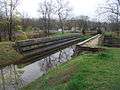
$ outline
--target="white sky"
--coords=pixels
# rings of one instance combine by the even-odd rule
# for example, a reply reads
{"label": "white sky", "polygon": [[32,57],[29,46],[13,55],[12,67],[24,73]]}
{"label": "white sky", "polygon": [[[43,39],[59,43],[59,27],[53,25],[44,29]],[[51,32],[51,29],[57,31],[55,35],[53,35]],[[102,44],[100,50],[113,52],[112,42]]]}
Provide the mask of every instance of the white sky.
{"label": "white sky", "polygon": [[[69,1],[71,6],[72,6],[73,10],[73,14],[76,16],[82,15],[86,15],[92,18],[94,18],[96,15],[96,10],[99,5],[100,4],[104,1],[106,0],[67,0]],[[37,11],[39,7],[39,2],[42,0],[23,0],[20,7],[21,7],[21,11],[24,12],[25,12],[29,15],[27,16],[34,17],[38,17],[39,15]]]}

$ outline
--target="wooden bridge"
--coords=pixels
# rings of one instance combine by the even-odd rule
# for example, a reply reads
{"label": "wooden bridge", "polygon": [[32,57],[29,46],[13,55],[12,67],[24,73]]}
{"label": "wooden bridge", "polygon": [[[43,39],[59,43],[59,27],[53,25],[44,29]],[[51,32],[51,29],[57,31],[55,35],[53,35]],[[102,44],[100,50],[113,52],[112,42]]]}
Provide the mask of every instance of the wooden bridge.
{"label": "wooden bridge", "polygon": [[30,62],[34,62],[38,60],[40,60],[57,52],[70,46],[78,43],[84,40],[86,38],[82,38],[85,37],[78,34],[74,34],[76,35],[73,35],[61,37],[49,38],[51,37],[44,38],[34,39],[26,41],[16,42],[14,48],[15,46],[16,51],[23,55],[24,57],[20,60],[14,63],[17,64],[22,64]]}

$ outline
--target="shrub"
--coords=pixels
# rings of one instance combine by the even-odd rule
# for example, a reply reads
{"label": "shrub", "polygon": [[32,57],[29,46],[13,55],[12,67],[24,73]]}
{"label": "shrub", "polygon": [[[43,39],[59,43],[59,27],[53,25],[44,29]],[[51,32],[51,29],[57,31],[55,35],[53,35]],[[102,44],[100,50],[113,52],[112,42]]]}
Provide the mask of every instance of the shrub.
{"label": "shrub", "polygon": [[112,54],[110,54],[107,52],[102,52],[97,55],[98,59],[105,60],[112,60],[113,58]]}
{"label": "shrub", "polygon": [[17,41],[22,40],[26,40],[27,38],[27,36],[25,32],[21,31],[19,31],[19,35],[16,36],[16,39]]}
{"label": "shrub", "polygon": [[105,32],[105,36],[113,37],[111,36],[113,35],[112,32]]}

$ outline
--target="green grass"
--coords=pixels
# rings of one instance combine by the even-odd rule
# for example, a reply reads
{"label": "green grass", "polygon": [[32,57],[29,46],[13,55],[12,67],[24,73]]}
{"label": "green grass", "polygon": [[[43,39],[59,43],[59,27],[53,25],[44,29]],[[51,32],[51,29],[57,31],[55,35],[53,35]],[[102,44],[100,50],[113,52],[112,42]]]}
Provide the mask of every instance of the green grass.
{"label": "green grass", "polygon": [[[53,38],[62,37],[69,36],[78,34],[80,33],[76,33],[64,32],[64,35],[62,32],[58,32],[53,34],[49,37],[55,37]],[[93,36],[89,35],[81,35],[80,37],[81,41],[84,40],[88,39],[89,38]]]}
{"label": "green grass", "polygon": [[87,54],[83,54],[79,56],[74,58],[70,61],[64,64],[60,65],[57,67],[52,69],[45,75],[41,77],[27,86],[22,89],[23,90],[120,90],[120,48],[107,48],[107,50],[103,52],[99,53],[91,54],[92,53]]}
{"label": "green grass", "polygon": [[75,34],[73,33],[67,32],[61,33],[63,32],[57,32],[51,35],[54,36],[65,36]]}
{"label": "green grass", "polygon": [[119,32],[105,32],[104,35],[107,36],[115,38],[119,38],[120,40],[120,34],[119,37],[117,33]]}
{"label": "green grass", "polygon": [[5,65],[13,62],[20,59],[22,56],[15,51],[12,46],[13,43],[11,42],[0,42],[0,67],[1,67]]}

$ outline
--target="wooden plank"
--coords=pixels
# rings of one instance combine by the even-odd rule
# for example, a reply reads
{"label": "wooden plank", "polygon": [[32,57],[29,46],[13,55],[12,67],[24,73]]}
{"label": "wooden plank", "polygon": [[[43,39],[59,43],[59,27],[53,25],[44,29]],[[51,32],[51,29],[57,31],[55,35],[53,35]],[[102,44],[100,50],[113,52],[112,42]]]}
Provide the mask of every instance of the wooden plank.
{"label": "wooden plank", "polygon": [[50,47],[52,45],[56,45],[54,44],[65,42],[69,40],[76,39],[78,37],[72,37],[74,38],[70,38],[56,41],[44,43],[42,43],[39,45],[33,45],[35,46],[21,48],[23,53],[25,54],[26,53],[33,52],[39,49],[46,48],[46,47]]}
{"label": "wooden plank", "polygon": [[17,64],[24,64],[30,62],[34,62],[42,59],[57,52],[60,50],[65,49],[65,48],[70,46],[76,44],[82,40],[80,38],[76,38],[78,39],[71,40],[67,42],[60,44],[60,43],[55,46],[49,47],[48,51],[47,49],[45,50],[44,51],[44,52],[39,53],[41,52],[39,52],[33,55],[33,54],[30,55],[23,58],[23,59],[16,62],[14,63]]}
{"label": "wooden plank", "polygon": [[53,37],[41,38],[28,40],[24,41],[20,41],[15,43],[17,47],[18,46],[23,47],[34,45],[36,45],[42,43],[50,42],[59,40],[68,38],[80,36],[79,34],[75,34],[75,35],[66,36],[62,37]]}
{"label": "wooden plank", "polygon": [[41,49],[35,50],[35,52],[33,51],[30,52],[25,54],[25,56],[28,56],[33,55],[33,56],[37,54],[38,53],[46,52],[50,50],[51,49],[53,49],[61,45],[65,45],[64,44],[69,42],[70,41],[71,43],[72,40],[81,39],[79,38],[73,38],[75,39],[68,40],[64,42],[59,43],[49,46],[45,47]]}
{"label": "wooden plank", "polygon": [[73,38],[73,39],[81,36],[78,34],[74,35],[68,36],[56,38],[52,38],[46,41],[40,41],[44,39],[39,38],[41,39],[36,40],[24,41],[20,42],[16,42],[14,47],[16,50],[17,51],[22,54],[24,55],[26,53],[33,52],[38,49],[44,48],[46,46],[52,45],[60,42],[60,43],[65,41],[70,40]]}

